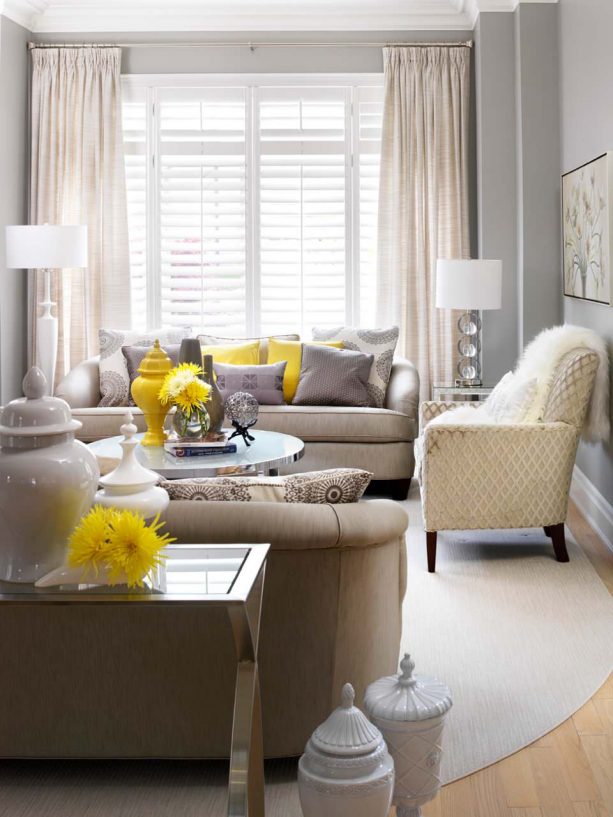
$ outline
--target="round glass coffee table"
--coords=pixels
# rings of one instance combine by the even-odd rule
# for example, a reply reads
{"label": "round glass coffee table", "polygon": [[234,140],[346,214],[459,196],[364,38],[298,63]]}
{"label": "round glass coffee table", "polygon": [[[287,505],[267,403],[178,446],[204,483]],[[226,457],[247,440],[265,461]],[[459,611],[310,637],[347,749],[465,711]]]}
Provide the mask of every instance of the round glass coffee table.
{"label": "round glass coffee table", "polygon": [[[304,441],[289,435],[271,431],[261,431],[250,429],[250,433],[255,439],[248,448],[242,438],[236,437],[231,441],[237,445],[237,452],[232,454],[198,456],[181,458],[173,456],[162,447],[147,447],[140,445],[136,448],[136,457],[142,465],[158,473],[166,479],[173,479],[256,474],[277,475],[279,467],[293,463],[300,459],[304,453]],[[107,471],[119,462],[122,453],[119,443],[123,440],[123,436],[115,436],[90,443],[89,447],[101,463],[102,470]],[[143,436],[142,432],[134,437],[140,441]]]}

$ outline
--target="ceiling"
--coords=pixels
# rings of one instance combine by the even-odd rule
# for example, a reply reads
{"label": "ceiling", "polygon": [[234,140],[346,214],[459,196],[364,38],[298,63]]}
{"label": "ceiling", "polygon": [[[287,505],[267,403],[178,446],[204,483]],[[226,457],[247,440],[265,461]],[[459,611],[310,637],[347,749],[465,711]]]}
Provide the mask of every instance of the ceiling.
{"label": "ceiling", "polygon": [[511,11],[521,2],[557,2],[557,0],[0,0],[0,13],[35,32],[94,32],[242,31],[288,31],[449,30],[472,29],[479,11]]}

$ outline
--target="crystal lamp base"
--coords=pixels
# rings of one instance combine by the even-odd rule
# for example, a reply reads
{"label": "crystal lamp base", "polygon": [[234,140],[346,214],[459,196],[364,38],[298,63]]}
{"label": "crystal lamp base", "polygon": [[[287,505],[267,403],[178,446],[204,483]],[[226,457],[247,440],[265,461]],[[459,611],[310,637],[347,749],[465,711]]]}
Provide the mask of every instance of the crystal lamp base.
{"label": "crystal lamp base", "polygon": [[478,311],[466,310],[460,317],[458,321],[458,329],[461,335],[457,345],[459,356],[456,370],[457,374],[455,382],[456,386],[476,386],[481,385],[481,319]]}

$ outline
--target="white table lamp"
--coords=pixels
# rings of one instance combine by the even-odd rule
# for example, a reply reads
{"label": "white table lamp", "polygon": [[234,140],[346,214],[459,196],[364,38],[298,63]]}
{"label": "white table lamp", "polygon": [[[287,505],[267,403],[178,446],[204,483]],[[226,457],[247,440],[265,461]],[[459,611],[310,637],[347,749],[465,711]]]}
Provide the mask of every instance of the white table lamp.
{"label": "white table lamp", "polygon": [[502,264],[501,260],[451,260],[439,259],[437,263],[436,280],[436,308],[464,310],[458,322],[461,337],[458,343],[459,360],[457,366],[456,385],[465,386],[481,385],[481,318],[478,310],[501,309]]}
{"label": "white table lamp", "polygon": [[43,310],[37,320],[37,360],[47,379],[49,393],[53,393],[53,387],[57,356],[58,320],[50,311],[55,304],[51,299],[51,286],[50,277],[52,269],[87,267],[87,226],[82,226],[44,225],[6,226],[6,264],[8,268],[23,269],[44,269],[44,297],[40,305]]}

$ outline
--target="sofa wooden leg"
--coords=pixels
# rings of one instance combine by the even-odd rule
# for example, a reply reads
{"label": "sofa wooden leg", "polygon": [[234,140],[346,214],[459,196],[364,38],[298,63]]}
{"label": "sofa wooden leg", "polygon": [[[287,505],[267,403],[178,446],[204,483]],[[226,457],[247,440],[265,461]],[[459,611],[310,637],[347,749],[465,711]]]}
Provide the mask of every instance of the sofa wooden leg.
{"label": "sofa wooden leg", "polygon": [[553,547],[557,561],[562,562],[569,562],[569,557],[566,546],[565,540],[564,523],[560,523],[550,528]]}
{"label": "sofa wooden leg", "polygon": [[546,536],[548,536],[550,539],[552,536],[552,527],[550,526],[545,526],[543,529]]}
{"label": "sofa wooden leg", "polygon": [[435,572],[437,539],[437,531],[432,532],[426,532],[427,542],[427,550],[428,572],[433,573]]}

